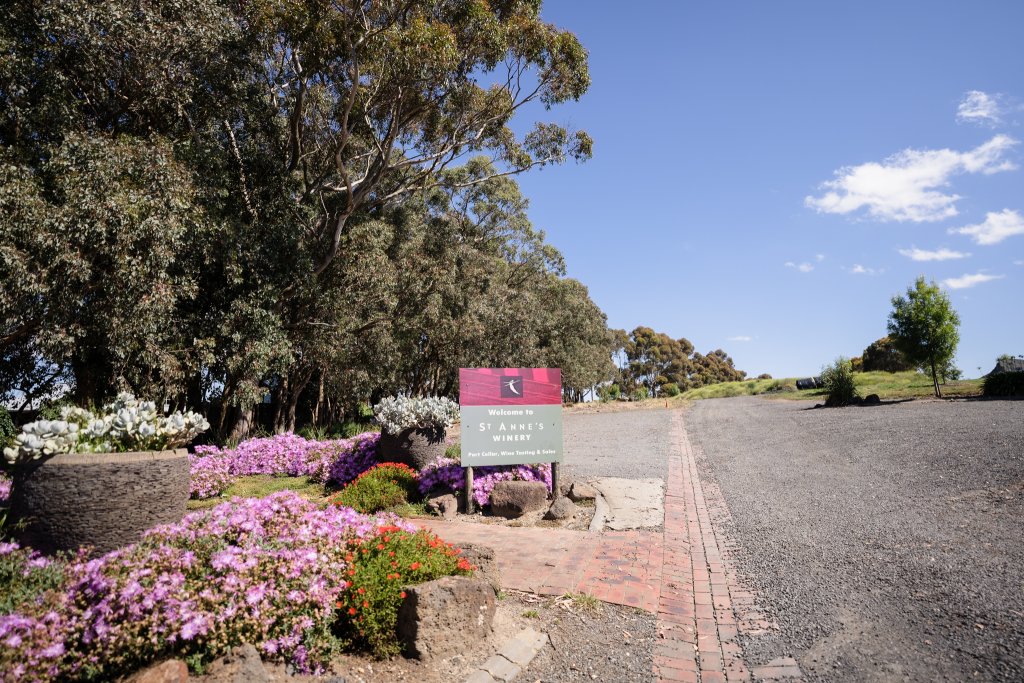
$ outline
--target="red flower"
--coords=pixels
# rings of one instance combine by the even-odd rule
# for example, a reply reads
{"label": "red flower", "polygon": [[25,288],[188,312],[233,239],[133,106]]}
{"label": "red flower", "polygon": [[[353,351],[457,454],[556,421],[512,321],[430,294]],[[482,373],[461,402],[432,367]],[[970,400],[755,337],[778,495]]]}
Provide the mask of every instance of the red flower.
{"label": "red flower", "polygon": [[421,563],[417,561],[412,563],[411,562],[410,569],[412,570],[416,570],[420,568],[421,564]]}
{"label": "red flower", "polygon": [[369,602],[364,600],[362,604],[362,605],[364,608],[368,608],[369,606]]}
{"label": "red flower", "polygon": [[400,593],[400,597],[401,599],[405,599],[407,595],[405,591],[401,591]]}
{"label": "red flower", "polygon": [[378,550],[384,550],[385,546],[382,544],[378,544],[377,547]]}
{"label": "red flower", "polygon": [[356,591],[361,595],[365,593],[365,588],[361,587]]}
{"label": "red flower", "polygon": [[350,615],[354,616],[357,612],[357,611],[354,607],[350,607],[348,611],[349,615]]}

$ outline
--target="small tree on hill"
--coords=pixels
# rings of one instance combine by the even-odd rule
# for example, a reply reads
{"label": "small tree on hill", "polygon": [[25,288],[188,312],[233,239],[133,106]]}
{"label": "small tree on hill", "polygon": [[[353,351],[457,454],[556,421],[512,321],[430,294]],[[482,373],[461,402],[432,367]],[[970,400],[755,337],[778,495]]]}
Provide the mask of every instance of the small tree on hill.
{"label": "small tree on hill", "polygon": [[958,329],[960,320],[947,295],[934,283],[929,284],[920,276],[907,291],[906,296],[897,296],[892,299],[893,308],[888,321],[888,329],[896,347],[911,364],[930,372],[936,397],[941,397],[939,377],[943,370],[951,364],[959,339]]}

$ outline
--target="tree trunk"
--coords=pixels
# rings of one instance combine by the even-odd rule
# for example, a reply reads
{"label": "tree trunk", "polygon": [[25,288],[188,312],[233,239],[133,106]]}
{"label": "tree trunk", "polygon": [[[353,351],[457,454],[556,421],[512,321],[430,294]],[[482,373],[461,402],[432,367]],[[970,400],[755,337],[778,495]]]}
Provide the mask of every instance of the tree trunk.
{"label": "tree trunk", "polygon": [[71,363],[72,370],[75,380],[74,400],[76,405],[80,406],[101,405],[105,397],[106,392],[113,388],[109,385],[112,373],[109,360],[104,353],[93,349],[84,349],[72,356]]}
{"label": "tree trunk", "polygon": [[312,424],[315,428],[320,426],[320,417],[324,401],[324,373],[320,371],[318,381],[318,392],[317,399],[313,407],[311,419]]}
{"label": "tree trunk", "polygon": [[245,439],[248,435],[251,429],[254,413],[254,407],[250,406],[245,408],[237,408],[234,423],[230,432],[227,437],[228,441],[236,442]]}
{"label": "tree trunk", "polygon": [[288,397],[287,408],[285,415],[285,421],[286,431],[294,432],[296,425],[296,415],[297,405],[302,393],[309,381],[308,375],[307,378],[293,386]]}
{"label": "tree trunk", "polygon": [[285,432],[285,408],[289,393],[289,378],[286,374],[280,377],[280,382],[273,396],[273,403],[274,407],[271,421],[274,433],[279,434]]}
{"label": "tree trunk", "polygon": [[931,368],[933,383],[934,390],[936,398],[941,398],[941,391],[939,383],[937,377],[937,373],[935,360],[933,357],[931,360]]}

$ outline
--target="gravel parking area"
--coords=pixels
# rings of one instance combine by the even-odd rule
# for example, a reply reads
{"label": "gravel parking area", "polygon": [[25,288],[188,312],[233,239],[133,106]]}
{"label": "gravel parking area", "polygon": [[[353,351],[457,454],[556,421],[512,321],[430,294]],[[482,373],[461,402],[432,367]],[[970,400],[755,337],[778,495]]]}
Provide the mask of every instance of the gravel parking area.
{"label": "gravel parking area", "polygon": [[563,425],[563,437],[565,453],[563,471],[567,478],[586,479],[601,477],[618,477],[630,479],[665,478],[667,473],[667,459],[671,452],[671,412],[667,410],[638,410],[625,412],[581,413],[565,414]]}
{"label": "gravel parking area", "polygon": [[763,664],[776,657],[794,656],[810,680],[1024,680],[1024,401],[918,401],[836,409],[811,409],[804,403],[748,398],[697,401],[687,414],[687,427],[703,477],[718,483],[731,512],[733,528],[726,529],[742,547],[738,566],[780,629],[746,639],[743,649],[749,665]]}

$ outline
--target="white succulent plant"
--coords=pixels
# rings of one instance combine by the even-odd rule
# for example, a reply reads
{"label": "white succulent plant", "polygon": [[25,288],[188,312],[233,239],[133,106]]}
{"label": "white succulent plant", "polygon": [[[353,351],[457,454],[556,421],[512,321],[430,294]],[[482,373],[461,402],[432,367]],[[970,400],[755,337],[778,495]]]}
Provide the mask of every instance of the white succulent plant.
{"label": "white succulent plant", "polygon": [[4,459],[13,464],[62,453],[122,452],[136,450],[159,450],[188,444],[199,434],[209,428],[209,424],[202,415],[192,412],[176,412],[166,416],[160,415],[154,402],[138,400],[130,393],[122,393],[99,414],[80,408],[64,408],[61,412],[62,420],[41,420],[25,425],[11,446],[3,449]]}
{"label": "white succulent plant", "polygon": [[452,426],[459,418],[459,405],[447,398],[440,397],[414,398],[399,396],[384,398],[374,408],[375,418],[386,432],[396,434],[408,428],[421,428],[438,427],[446,429]]}

